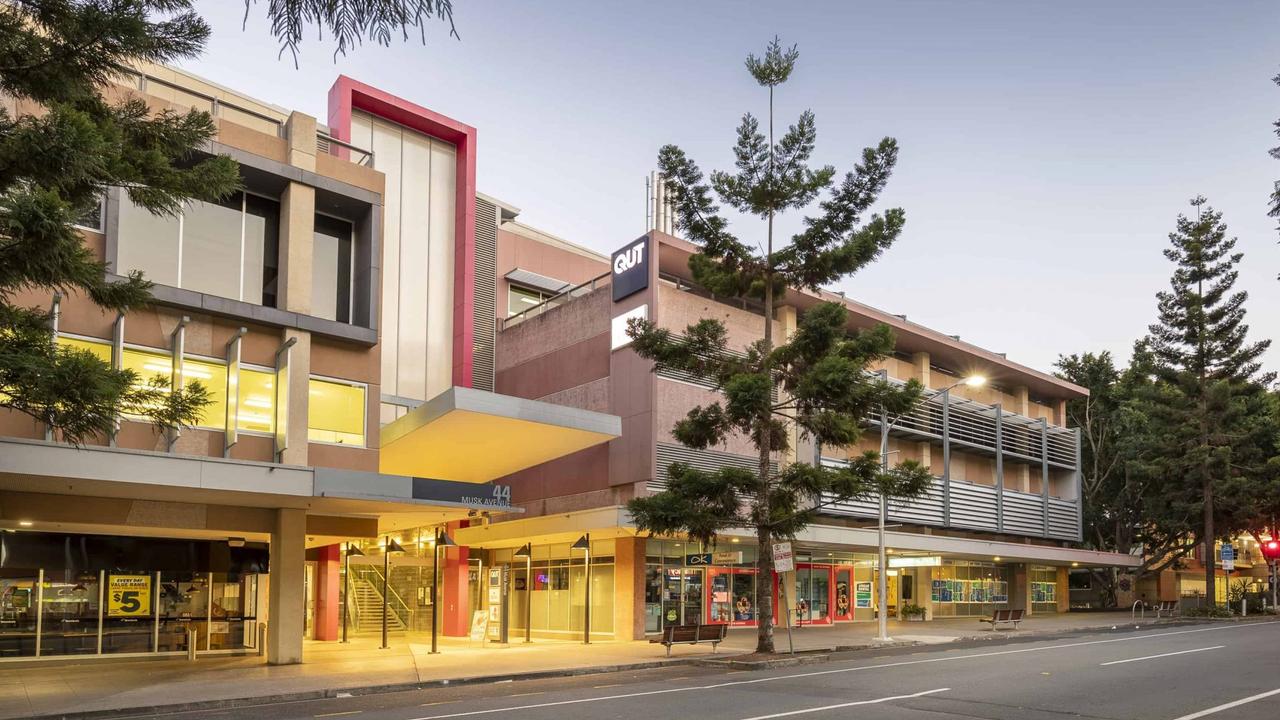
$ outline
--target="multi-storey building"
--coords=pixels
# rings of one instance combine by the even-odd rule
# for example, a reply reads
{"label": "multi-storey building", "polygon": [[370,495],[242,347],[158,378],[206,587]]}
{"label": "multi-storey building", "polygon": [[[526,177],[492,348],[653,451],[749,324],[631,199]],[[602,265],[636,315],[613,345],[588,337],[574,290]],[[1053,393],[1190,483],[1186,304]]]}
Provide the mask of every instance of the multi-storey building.
{"label": "multi-storey building", "polygon": [[[950,337],[829,293],[791,292],[773,320],[784,334],[819,300],[845,301],[851,330],[885,322],[897,331],[898,352],[879,369],[894,381],[916,378],[938,392],[890,429],[890,452],[922,461],[938,477],[927,499],[890,508],[889,607],[875,607],[874,504],[866,499],[841,505],[796,539],[797,570],[781,578],[756,578],[751,535],[731,532],[713,552],[680,539],[641,537],[625,511],[626,500],[662,488],[666,466],[675,459],[707,467],[752,463],[744,442],[697,454],[673,442],[669,428],[692,406],[715,397],[702,378],[656,373],[626,345],[624,320],[639,313],[677,331],[696,317],[721,317],[739,347],[759,337],[763,318],[754,305],[712,298],[691,283],[688,243],[656,230],[623,245],[631,261],[621,263],[518,222],[518,208],[476,192],[476,129],[343,76],[331,88],[325,124],[169,68],[147,67],[112,93],[141,95],[155,108],[202,108],[215,114],[219,135],[203,152],[228,154],[240,162],[244,191],[216,203],[192,203],[176,218],[152,217],[112,191],[98,220],[83,227],[86,244],[118,274],[141,269],[156,285],[154,306],[110,317],[83,299],[30,291],[20,301],[57,309],[57,342],[88,350],[119,367],[205,385],[214,399],[197,428],[162,436],[137,418],[121,417],[117,433],[74,448],[23,415],[0,413],[0,659],[252,652],[264,648],[271,663],[299,662],[307,641],[371,641],[386,622],[390,634],[518,636],[628,640],[682,621],[754,625],[754,587],[781,580],[804,623],[858,622],[916,603],[935,616],[984,614],[999,606],[1054,613],[1065,609],[1067,567],[1131,564],[1131,558],[1079,550],[1078,443],[1064,423],[1064,402],[1084,390]],[[848,452],[798,445],[790,461],[842,462]],[[949,386],[971,372],[991,379],[982,390]]]}

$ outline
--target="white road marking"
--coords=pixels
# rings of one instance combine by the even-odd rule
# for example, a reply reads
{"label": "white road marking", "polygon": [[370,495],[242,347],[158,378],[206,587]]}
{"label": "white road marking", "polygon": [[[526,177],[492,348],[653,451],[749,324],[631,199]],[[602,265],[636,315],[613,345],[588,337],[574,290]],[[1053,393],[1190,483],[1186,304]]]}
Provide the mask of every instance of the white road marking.
{"label": "white road marking", "polygon": [[1221,649],[1226,646],[1221,645],[1188,650],[1159,654],[1100,663],[1100,666],[1107,666],[1142,661],[1201,652],[1211,650]]}
{"label": "white road marking", "polygon": [[1196,720],[1200,718],[1262,699],[1280,694],[1280,689],[1276,689],[1210,708],[1187,715],[1182,716],[1173,720]]}
{"label": "white road marking", "polygon": [[[1280,620],[1256,623],[1245,623],[1129,636],[1118,638],[998,651],[868,665],[725,682],[706,685],[671,688],[531,704],[501,708],[496,708],[414,718],[410,720],[442,720],[449,718],[473,716],[593,702],[624,699],[698,690],[716,689],[744,685],[834,674],[991,657],[1131,641],[1196,633],[1280,624]],[[687,678],[670,678],[667,682]]]}
{"label": "white road marking", "polygon": [[335,717],[348,715],[359,714],[363,712],[362,710],[355,710],[351,711],[348,711],[319,714],[312,716],[318,718]]}
{"label": "white road marking", "polygon": [[898,700],[915,698],[951,690],[949,688],[940,688],[911,694],[885,697],[870,700],[856,701],[810,708],[752,717],[743,720],[770,720],[778,718],[837,709],[856,706],[876,704]]}

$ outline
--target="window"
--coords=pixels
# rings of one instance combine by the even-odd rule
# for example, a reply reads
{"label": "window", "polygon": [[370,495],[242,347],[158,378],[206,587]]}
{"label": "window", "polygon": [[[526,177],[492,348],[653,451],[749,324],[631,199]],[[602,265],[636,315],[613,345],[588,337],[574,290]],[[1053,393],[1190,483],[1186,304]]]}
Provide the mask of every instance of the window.
{"label": "window", "polygon": [[311,378],[309,384],[308,440],[317,442],[363,446],[365,441],[366,389],[363,385]]}
{"label": "window", "polygon": [[63,346],[72,349],[86,351],[91,353],[104,362],[109,364],[111,361],[111,347],[110,343],[103,341],[96,341],[60,335],[58,337],[58,343]]}
{"label": "window", "polygon": [[543,292],[513,285],[509,285],[508,292],[508,318],[536,306],[553,297],[552,293]]}
{"label": "window", "polygon": [[238,390],[238,404],[237,427],[240,431],[267,433],[275,433],[275,413],[274,372],[250,369],[242,365],[239,377]]}
{"label": "window", "polygon": [[315,218],[312,266],[312,282],[311,313],[318,317],[345,323],[350,322],[353,277],[352,272],[352,224],[329,216],[316,214]]}
{"label": "window", "polygon": [[102,198],[99,198],[92,208],[87,211],[74,222],[76,226],[98,232],[102,232],[104,224],[103,220],[104,210],[104,204]]}
{"label": "window", "polygon": [[258,196],[238,192],[219,202],[192,202],[176,217],[158,216],[133,204],[125,194],[121,193],[116,265],[117,272],[124,275],[137,269],[153,282],[260,305],[274,306],[276,302],[279,208],[279,202]]}

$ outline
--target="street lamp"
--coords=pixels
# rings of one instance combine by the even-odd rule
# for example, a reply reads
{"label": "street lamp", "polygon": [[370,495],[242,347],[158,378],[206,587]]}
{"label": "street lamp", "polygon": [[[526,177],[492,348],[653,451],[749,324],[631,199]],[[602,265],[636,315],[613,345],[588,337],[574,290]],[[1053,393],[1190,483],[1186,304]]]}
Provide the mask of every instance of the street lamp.
{"label": "street lamp", "polygon": [[526,561],[526,569],[524,595],[525,605],[524,621],[525,627],[525,643],[531,643],[531,592],[533,580],[531,572],[531,544],[526,542],[523,546],[513,553],[513,557],[518,558],[523,557]]}
{"label": "street lamp", "polygon": [[[878,616],[878,630],[877,641],[882,642],[892,641],[887,632],[887,570],[886,545],[887,497],[881,489],[879,500],[878,525],[878,570],[877,574]],[[905,414],[930,401],[937,397],[942,397],[945,402],[949,402],[949,391],[961,385],[976,388],[985,384],[986,378],[980,375],[971,375],[946,387],[889,420],[882,406],[880,417],[881,446],[880,451],[882,471],[887,472],[889,468],[888,447],[889,428]],[[887,382],[887,371],[881,371],[882,376]]]}
{"label": "street lamp", "polygon": [[584,604],[584,644],[590,644],[590,616],[591,594],[590,547],[589,533],[586,533],[571,546],[571,550],[584,550],[585,583]]}
{"label": "street lamp", "polygon": [[381,628],[382,645],[380,649],[388,649],[388,614],[389,592],[389,557],[392,552],[404,552],[404,548],[388,535],[385,540],[385,545],[383,549],[384,561]]}
{"label": "street lamp", "polygon": [[431,598],[432,613],[431,644],[430,654],[438,654],[438,634],[439,612],[438,604],[439,566],[439,551],[441,547],[453,547],[457,545],[442,529],[437,527],[433,544],[433,556]]}
{"label": "street lamp", "polygon": [[352,543],[348,541],[344,557],[344,580],[342,614],[342,643],[348,643],[348,629],[349,607],[351,601],[350,592],[352,584],[350,572],[350,556],[362,556],[366,554]]}

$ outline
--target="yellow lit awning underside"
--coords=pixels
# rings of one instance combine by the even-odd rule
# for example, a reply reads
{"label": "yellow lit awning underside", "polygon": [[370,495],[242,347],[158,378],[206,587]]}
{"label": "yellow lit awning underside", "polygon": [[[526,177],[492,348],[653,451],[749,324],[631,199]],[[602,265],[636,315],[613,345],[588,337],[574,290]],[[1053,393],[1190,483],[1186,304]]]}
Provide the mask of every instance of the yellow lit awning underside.
{"label": "yellow lit awning underside", "polygon": [[455,386],[381,429],[380,473],[478,483],[486,482],[614,439],[621,434],[621,420],[616,416]]}

